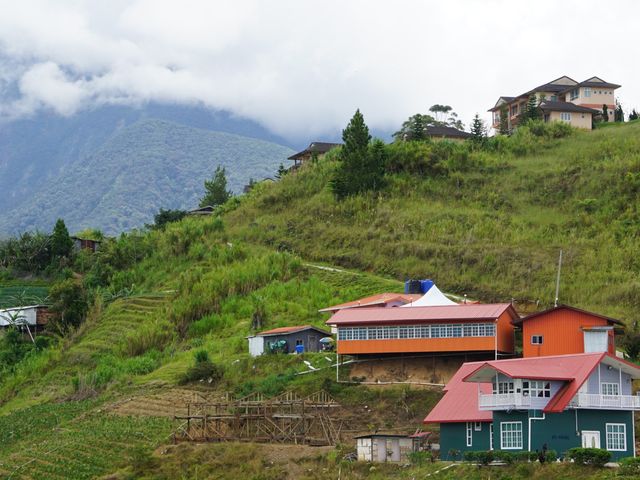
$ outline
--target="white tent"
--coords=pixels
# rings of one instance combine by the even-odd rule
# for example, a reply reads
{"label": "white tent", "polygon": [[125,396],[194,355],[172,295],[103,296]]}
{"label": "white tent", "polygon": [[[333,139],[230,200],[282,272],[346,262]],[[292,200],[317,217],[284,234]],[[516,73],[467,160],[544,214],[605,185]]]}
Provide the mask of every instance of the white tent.
{"label": "white tent", "polygon": [[435,284],[422,296],[422,297],[415,301],[411,303],[403,305],[399,308],[407,307],[440,306],[454,305],[458,305],[457,303],[449,299],[439,290]]}

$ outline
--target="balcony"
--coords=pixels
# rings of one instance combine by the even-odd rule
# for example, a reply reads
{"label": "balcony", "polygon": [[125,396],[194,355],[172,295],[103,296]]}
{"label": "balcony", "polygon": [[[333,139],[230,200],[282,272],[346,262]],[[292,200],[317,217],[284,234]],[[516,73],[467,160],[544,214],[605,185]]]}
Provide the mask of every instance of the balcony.
{"label": "balcony", "polygon": [[518,393],[496,394],[485,394],[479,393],[479,410],[501,410],[524,409],[528,409],[531,405],[531,397]]}
{"label": "balcony", "polygon": [[640,396],[636,395],[608,395],[596,394],[578,393],[571,401],[569,405],[570,408],[604,409],[640,410]]}

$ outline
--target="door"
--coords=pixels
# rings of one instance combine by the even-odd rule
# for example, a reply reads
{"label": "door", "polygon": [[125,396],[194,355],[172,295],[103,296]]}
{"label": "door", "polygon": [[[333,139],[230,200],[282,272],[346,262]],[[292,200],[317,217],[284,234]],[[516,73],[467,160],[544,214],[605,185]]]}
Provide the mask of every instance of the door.
{"label": "door", "polygon": [[308,337],[308,345],[307,350],[310,352],[317,352],[318,341],[316,336],[312,335]]}
{"label": "door", "polygon": [[600,431],[582,431],[582,448],[600,448]]}

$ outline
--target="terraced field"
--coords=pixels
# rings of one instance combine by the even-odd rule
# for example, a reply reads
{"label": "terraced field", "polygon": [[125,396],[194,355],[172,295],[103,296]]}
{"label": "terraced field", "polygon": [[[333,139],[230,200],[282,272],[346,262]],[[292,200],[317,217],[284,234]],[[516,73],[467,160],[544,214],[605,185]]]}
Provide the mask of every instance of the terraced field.
{"label": "terraced field", "polygon": [[106,413],[96,402],[86,401],[44,405],[21,410],[0,418],[0,478],[23,479],[87,479],[106,474],[128,462],[131,452],[139,448],[152,449],[170,437],[171,423],[168,418],[119,416]]}

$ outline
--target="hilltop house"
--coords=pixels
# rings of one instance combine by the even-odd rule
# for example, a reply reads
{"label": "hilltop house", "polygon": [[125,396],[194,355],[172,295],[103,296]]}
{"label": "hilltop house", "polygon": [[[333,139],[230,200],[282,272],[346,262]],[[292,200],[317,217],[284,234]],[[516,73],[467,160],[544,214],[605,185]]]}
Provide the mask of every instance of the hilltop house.
{"label": "hilltop house", "polygon": [[324,313],[335,313],[341,310],[355,308],[373,307],[386,308],[397,307],[409,304],[421,298],[423,294],[381,293],[356,300],[320,309],[319,312]]}
{"label": "hilltop house", "polygon": [[427,126],[425,130],[427,137],[435,141],[442,140],[447,140],[457,142],[461,142],[466,140],[472,137],[472,134],[452,127],[446,126]]}
{"label": "hilltop house", "polygon": [[252,336],[247,337],[249,345],[249,352],[251,356],[258,356],[265,353],[278,352],[284,353],[295,352],[316,352],[322,350],[322,344],[320,340],[326,337],[330,337],[332,333],[310,325],[304,325],[302,326],[282,327],[264,331]]}
{"label": "hilltop house", "polygon": [[[631,394],[632,380],[640,378],[640,367],[604,352],[479,362],[465,364],[457,376],[458,382],[450,386],[446,395],[425,419],[425,423],[436,422],[441,424],[441,451],[445,454],[451,450],[481,450],[489,448],[510,451],[531,451],[549,448],[561,454],[574,447],[605,448],[611,452],[613,460],[635,455],[634,411],[640,410],[640,396]],[[444,404],[448,396],[458,401],[464,413],[456,412],[452,404]],[[469,383],[476,388],[475,399],[462,397],[473,397]],[[475,416],[478,421],[466,420]],[[485,420],[491,414],[491,421]]]}
{"label": "hilltop house", "polygon": [[76,236],[72,236],[70,237],[73,242],[73,247],[75,251],[79,251],[84,250],[94,253],[98,251],[102,241],[93,239],[83,238]]}
{"label": "hilltop house", "polygon": [[488,109],[493,114],[492,125],[494,129],[499,129],[501,111],[505,105],[508,113],[507,123],[509,131],[517,126],[522,115],[525,111],[528,100],[531,95],[536,95],[544,122],[557,121],[567,122],[576,128],[591,129],[593,119],[602,114],[603,105],[607,105],[608,111],[608,120],[613,122],[616,105],[614,91],[621,86],[607,82],[598,77],[592,77],[582,82],[578,82],[567,76],[563,76],[516,96],[501,96],[492,109]]}
{"label": "hilltop house", "polygon": [[307,148],[287,158],[289,160],[293,160],[294,164],[292,168],[297,168],[314,158],[320,159],[328,152],[334,148],[343,145],[338,143],[316,142],[312,142]]}
{"label": "hilltop house", "polygon": [[566,305],[559,306],[518,319],[514,320],[513,325],[522,329],[523,349],[523,357],[532,357],[580,353],[607,352],[615,356],[615,327],[621,327],[624,323],[615,319]]}

